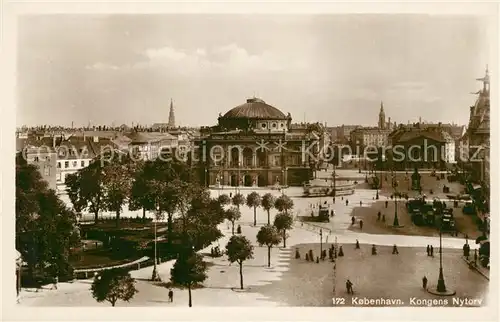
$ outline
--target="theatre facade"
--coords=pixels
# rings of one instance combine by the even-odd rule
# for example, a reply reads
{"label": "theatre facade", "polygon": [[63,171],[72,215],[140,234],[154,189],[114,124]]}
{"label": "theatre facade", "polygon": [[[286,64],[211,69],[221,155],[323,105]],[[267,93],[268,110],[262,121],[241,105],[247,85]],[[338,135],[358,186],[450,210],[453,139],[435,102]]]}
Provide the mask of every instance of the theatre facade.
{"label": "theatre facade", "polygon": [[219,114],[218,124],[211,127],[202,127],[199,138],[195,140],[195,147],[191,164],[197,169],[200,176],[200,180],[209,186],[298,186],[309,180],[313,177],[313,170],[316,165],[317,155],[320,149],[320,137],[317,127],[307,126],[292,129],[292,119],[290,113],[286,115],[278,109],[257,98],[250,98],[243,104],[233,108],[223,115]]}

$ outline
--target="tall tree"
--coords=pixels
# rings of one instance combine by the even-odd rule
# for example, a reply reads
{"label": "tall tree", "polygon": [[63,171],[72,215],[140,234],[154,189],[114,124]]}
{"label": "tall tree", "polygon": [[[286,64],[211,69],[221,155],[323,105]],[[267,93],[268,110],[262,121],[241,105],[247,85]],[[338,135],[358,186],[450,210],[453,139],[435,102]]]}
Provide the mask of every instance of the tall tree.
{"label": "tall tree", "polygon": [[240,210],[236,207],[231,207],[231,208],[226,210],[225,213],[225,218],[231,222],[232,226],[232,235],[234,235],[234,228],[235,222],[241,218],[241,214]]}
{"label": "tall tree", "polygon": [[80,172],[75,172],[77,173],[70,174],[66,176],[65,180],[67,188],[67,193],[69,198],[72,203],[74,211],[76,212],[77,216],[81,216],[82,211],[87,207],[87,201],[82,196],[81,191],[81,187],[79,184],[80,180]]}
{"label": "tall tree", "polygon": [[246,203],[249,208],[253,208],[254,212],[254,226],[256,226],[256,208],[260,206],[261,204],[261,197],[258,193],[254,191],[247,195]]}
{"label": "tall tree", "polygon": [[135,171],[131,172],[133,173],[132,185],[130,190],[129,203],[129,210],[137,210],[141,209],[143,216],[142,215],[144,222],[146,219],[146,211],[150,211],[155,210],[155,203],[151,193],[151,188],[148,184],[146,177],[145,170],[145,163],[137,161],[135,167]]}
{"label": "tall tree", "polygon": [[281,241],[281,237],[278,231],[274,226],[267,225],[262,227],[261,228],[257,234],[257,242],[258,242],[260,246],[265,245],[267,246],[268,250],[268,267],[270,267],[271,248],[274,246],[278,245]]}
{"label": "tall tree", "polygon": [[240,288],[243,289],[243,273],[242,269],[244,260],[253,259],[253,247],[250,241],[244,236],[240,236],[236,235],[237,236],[232,236],[226,246],[226,251],[228,258],[231,263],[236,262],[239,264],[240,280]]}
{"label": "tall tree", "polygon": [[135,286],[135,281],[126,270],[118,268],[113,269],[104,270],[95,277],[91,287],[92,295],[98,302],[108,301],[114,307],[117,301],[120,300],[129,302],[138,291]]}
{"label": "tall tree", "polygon": [[274,221],[274,225],[278,231],[282,232],[283,246],[285,249],[286,247],[287,230],[290,230],[293,226],[293,218],[290,214],[284,213],[278,213],[275,218]]}
{"label": "tall tree", "polygon": [[175,284],[183,286],[188,288],[189,302],[189,307],[192,307],[192,296],[191,291],[192,287],[206,280],[207,276],[206,272],[207,268],[206,262],[203,261],[203,257],[199,254],[192,252],[188,252],[190,253],[180,254],[179,257],[174,264],[171,270],[171,281]]}
{"label": "tall tree", "polygon": [[[98,220],[99,211],[105,208],[104,201],[103,184],[104,180],[103,171],[103,162],[101,162],[100,158],[96,158],[86,167],[79,171],[79,180],[72,182],[72,184],[81,186],[79,188],[80,199],[86,204],[89,211],[94,214],[94,220],[96,224]],[[72,186],[71,189],[75,189]]]}
{"label": "tall tree", "polygon": [[103,169],[103,175],[104,179],[103,183],[104,197],[104,204],[107,210],[116,213],[116,225],[118,228],[119,225],[122,208],[130,194],[131,186],[131,178],[130,178],[127,166],[118,161],[116,161],[105,165]]}
{"label": "tall tree", "polygon": [[29,276],[33,277],[38,270],[42,272],[48,267],[52,267],[54,274],[61,275],[68,273],[69,265],[69,255],[70,249],[79,243],[79,235],[76,226],[76,215],[59,199],[54,190],[48,189],[47,184],[42,178],[36,166],[27,164],[25,160],[17,157],[16,162],[16,248],[23,255],[23,260],[27,263]]}
{"label": "tall tree", "polygon": [[235,193],[237,194],[233,195],[232,200],[233,205],[240,209],[240,206],[245,204],[245,197],[240,193]]}
{"label": "tall tree", "polygon": [[275,200],[274,196],[270,193],[266,193],[262,198],[262,206],[267,212],[267,224],[270,225],[270,211],[273,207],[274,209]]}
{"label": "tall tree", "polygon": [[294,204],[292,199],[286,195],[282,195],[276,199],[275,203],[275,207],[278,211],[287,213],[292,209],[293,209]]}

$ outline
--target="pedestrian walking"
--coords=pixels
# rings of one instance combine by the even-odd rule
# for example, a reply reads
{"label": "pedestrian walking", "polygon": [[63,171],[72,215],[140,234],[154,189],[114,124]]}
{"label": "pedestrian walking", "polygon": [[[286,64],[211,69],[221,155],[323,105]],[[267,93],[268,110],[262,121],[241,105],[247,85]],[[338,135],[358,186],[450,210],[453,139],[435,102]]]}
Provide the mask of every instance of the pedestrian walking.
{"label": "pedestrian walking", "polygon": [[53,279],[53,284],[52,289],[56,290],[59,288],[57,287],[58,281],[58,276],[55,276]]}
{"label": "pedestrian walking", "polygon": [[474,263],[477,267],[477,261],[478,257],[477,253],[477,249],[475,249],[474,252]]}
{"label": "pedestrian walking", "polygon": [[355,249],[360,249],[360,245],[358,240],[356,238],[356,244]]}
{"label": "pedestrian walking", "polygon": [[355,217],[353,216],[352,215],[351,220],[352,225],[356,224],[355,223]]}
{"label": "pedestrian walking", "polygon": [[396,244],[394,244],[392,254],[399,254],[398,249]]}
{"label": "pedestrian walking", "polygon": [[372,247],[372,255],[377,255],[377,250],[375,244],[373,244]]}
{"label": "pedestrian walking", "polygon": [[430,247],[430,256],[433,257],[434,257],[434,249],[432,245]]}
{"label": "pedestrian walking", "polygon": [[382,222],[384,222],[384,224],[386,220],[385,213],[382,217]]}
{"label": "pedestrian walking", "polygon": [[430,245],[427,245],[427,256],[430,256]]}
{"label": "pedestrian walking", "polygon": [[377,214],[377,221],[380,221],[381,219],[381,214],[380,210]]}
{"label": "pedestrian walking", "polygon": [[362,205],[362,201],[360,199],[359,205],[360,203],[360,208]]}
{"label": "pedestrian walking", "polygon": [[348,294],[353,294],[353,283],[348,279],[346,283],[346,287],[347,287]]}
{"label": "pedestrian walking", "polygon": [[425,290],[427,287],[427,283],[428,281],[425,275],[422,279],[422,285]]}
{"label": "pedestrian walking", "polygon": [[386,200],[385,203],[385,208],[388,208],[388,200]]}
{"label": "pedestrian walking", "polygon": [[364,229],[363,228],[363,220],[360,220],[359,224],[360,226],[360,230]]}
{"label": "pedestrian walking", "polygon": [[171,289],[169,289],[168,296],[170,302],[173,302],[173,290]]}
{"label": "pedestrian walking", "polygon": [[346,201],[346,206],[348,206],[349,202],[347,198]]}

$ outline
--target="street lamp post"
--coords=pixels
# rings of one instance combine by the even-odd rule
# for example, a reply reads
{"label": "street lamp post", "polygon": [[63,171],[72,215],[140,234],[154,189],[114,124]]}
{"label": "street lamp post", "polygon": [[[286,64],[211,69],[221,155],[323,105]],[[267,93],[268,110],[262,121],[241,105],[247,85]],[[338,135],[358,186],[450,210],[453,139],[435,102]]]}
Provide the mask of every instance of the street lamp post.
{"label": "street lamp post", "polygon": [[335,203],[336,199],[336,166],[337,165],[333,164],[333,203]]}
{"label": "street lamp post", "polygon": [[323,249],[322,248],[322,241],[323,243],[322,237],[323,235],[322,230],[321,228],[319,233],[320,237],[320,257],[322,258]]}
{"label": "street lamp post", "polygon": [[443,271],[442,260],[442,213],[441,216],[441,220],[439,232],[440,250],[439,248],[440,260],[439,276],[437,286],[437,291],[442,293],[446,293],[447,289],[445,284]]}
{"label": "street lamp post", "polygon": [[[336,256],[332,256],[333,264],[333,294],[335,297],[336,289],[336,274],[337,266],[336,268],[337,263]],[[337,254],[337,237],[335,237],[334,252],[334,254]]]}
{"label": "street lamp post", "polygon": [[393,182],[393,194],[395,209],[393,225],[394,228],[402,228],[403,226],[399,224],[398,211],[398,205],[397,201],[399,196],[400,198],[400,193],[398,192],[396,188],[397,188],[398,184],[394,176],[392,180]]}
{"label": "street lamp post", "polygon": [[152,281],[159,281],[160,279],[157,270],[157,220],[160,216],[160,209],[159,202],[157,205],[156,218],[154,218],[154,264],[152,276]]}
{"label": "street lamp post", "polygon": [[436,295],[445,296],[450,296],[456,294],[456,292],[447,288],[445,283],[443,269],[442,256],[443,252],[442,243],[442,239],[443,213],[441,208],[440,213],[441,217],[440,221],[439,234],[439,257],[440,255],[439,262],[439,275],[437,284],[436,289],[428,289],[427,291],[432,294]]}

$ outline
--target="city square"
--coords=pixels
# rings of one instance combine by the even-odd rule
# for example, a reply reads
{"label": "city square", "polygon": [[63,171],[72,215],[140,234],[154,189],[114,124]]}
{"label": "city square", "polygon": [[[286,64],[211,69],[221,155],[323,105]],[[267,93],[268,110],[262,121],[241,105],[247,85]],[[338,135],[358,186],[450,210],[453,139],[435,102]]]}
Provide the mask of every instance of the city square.
{"label": "city square", "polygon": [[[15,282],[16,308],[59,307],[159,307],[163,308],[234,307],[306,307],[327,308],[384,307],[492,307],[490,276],[490,224],[490,79],[495,71],[486,63],[493,58],[476,53],[488,43],[480,36],[486,22],[476,18],[442,20],[425,16],[405,19],[346,16],[263,17],[209,16],[102,17],[91,19],[81,16],[69,21],[42,16],[21,18],[19,74],[23,74],[16,136],[15,179]],[[462,33],[478,42],[474,51],[455,36]],[[386,48],[403,41],[408,49],[399,54]],[[76,36],[54,40],[54,33],[64,29]],[[436,60],[426,51],[436,46],[444,56]],[[40,102],[54,107],[54,112],[40,112]],[[346,28],[355,40],[348,40],[338,31]],[[336,30],[334,42],[324,26]],[[198,29],[205,29],[208,37],[199,37]],[[90,28],[96,31],[92,37],[84,31]],[[30,65],[42,72],[32,74]],[[170,25],[179,25],[180,34]]]}

